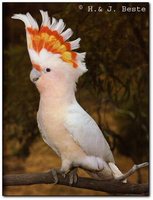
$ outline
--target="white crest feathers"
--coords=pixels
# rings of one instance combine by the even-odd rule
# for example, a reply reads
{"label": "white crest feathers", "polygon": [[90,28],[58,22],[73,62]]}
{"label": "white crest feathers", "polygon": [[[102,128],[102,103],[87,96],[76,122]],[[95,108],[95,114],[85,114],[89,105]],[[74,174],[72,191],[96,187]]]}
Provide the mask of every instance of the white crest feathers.
{"label": "white crest feathers", "polygon": [[[52,23],[51,21],[47,11],[40,10],[40,11],[42,18],[42,23],[40,28],[40,30],[36,21],[31,15],[28,11],[26,14],[16,14],[11,18],[16,19],[23,21],[26,27],[27,37],[28,51],[30,48],[34,48],[33,45],[33,40],[32,40],[35,36],[35,34],[32,38],[31,35],[33,33],[28,32],[29,28],[33,31],[35,30],[37,31],[36,34],[40,37],[40,33],[39,31],[44,27],[48,28],[48,32],[44,32],[44,33],[49,34],[48,37],[49,38],[54,31],[58,34],[53,35],[55,36],[54,37],[58,36],[57,37],[55,41],[54,47],[58,47],[58,45],[56,45],[56,40],[61,43],[61,44],[61,45],[65,45],[66,50],[62,53],[59,52],[58,54],[61,54],[61,60],[62,58],[65,62],[72,63],[73,67],[77,69],[78,67],[80,72],[81,68],[83,73],[84,72],[87,71],[84,60],[85,58],[85,53],[81,53],[73,52],[73,50],[75,50],[79,48],[80,46],[80,41],[81,39],[79,38],[73,41],[68,41],[68,39],[72,36],[73,32],[70,28],[69,28],[64,31],[65,27],[65,25],[62,19],[56,20],[53,16],[52,19]],[[41,49],[46,48],[47,51],[47,47],[45,47],[45,46],[48,41],[48,45],[49,43],[49,39],[46,43],[46,40],[42,43],[42,47],[41,48],[39,43],[38,46],[40,47],[33,49],[37,52],[41,51]],[[67,60],[70,58],[70,56],[66,55],[66,52],[70,52],[69,53],[74,55],[71,57],[71,60]],[[63,38],[63,43],[62,43],[61,42],[60,38]],[[52,52],[53,53],[51,50],[48,50],[48,52]],[[56,52],[58,52],[58,48],[57,50]],[[74,56],[75,53],[76,56]]]}

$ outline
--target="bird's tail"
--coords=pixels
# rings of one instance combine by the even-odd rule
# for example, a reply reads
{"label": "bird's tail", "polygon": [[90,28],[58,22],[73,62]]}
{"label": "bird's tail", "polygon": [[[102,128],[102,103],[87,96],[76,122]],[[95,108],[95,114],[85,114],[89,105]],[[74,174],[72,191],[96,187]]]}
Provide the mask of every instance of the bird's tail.
{"label": "bird's tail", "polygon": [[109,166],[108,163],[104,162],[103,165],[104,163],[104,167],[101,171],[93,172],[90,171],[87,173],[95,179],[102,180],[109,180],[114,179],[113,172],[112,174],[112,170]]}
{"label": "bird's tail", "polygon": [[[115,179],[119,177],[123,176],[123,174],[113,162],[109,162],[107,166],[109,167],[104,168],[102,171],[94,173],[92,172],[88,172],[89,175],[96,179],[101,180],[108,180]],[[126,180],[122,181],[126,183],[127,182]]]}
{"label": "bird's tail", "polygon": [[112,172],[114,178],[117,178],[123,175],[122,173],[114,163],[110,162],[108,164]]}
{"label": "bird's tail", "polygon": [[[123,176],[123,174],[114,163],[110,162],[109,164],[108,162],[109,167],[110,167],[113,174],[114,179],[118,178],[119,177]],[[124,183],[128,183],[127,182],[126,178],[125,180],[123,180]]]}

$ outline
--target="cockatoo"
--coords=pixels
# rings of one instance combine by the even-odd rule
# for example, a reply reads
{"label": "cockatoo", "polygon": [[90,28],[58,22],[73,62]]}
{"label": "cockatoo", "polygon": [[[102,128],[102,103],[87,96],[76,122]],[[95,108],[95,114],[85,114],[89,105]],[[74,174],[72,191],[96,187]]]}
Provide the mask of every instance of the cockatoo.
{"label": "cockatoo", "polygon": [[76,169],[81,168],[85,170],[93,177],[101,180],[112,179],[121,176],[122,174],[115,164],[114,158],[107,142],[98,126],[91,116],[80,106],[75,97],[76,85],[79,77],[87,71],[86,65],[84,61],[85,57],[85,53],[80,53],[73,51],[79,48],[80,37],[73,41],[67,41],[73,34],[72,30],[69,28],[64,31],[65,25],[62,19],[57,20],[52,17],[52,23],[50,22],[50,18],[47,11],[40,10],[42,17],[42,23],[40,29],[34,18],[29,13],[23,14],[16,14],[11,18],[18,19],[24,22],[26,31],[27,42],[27,46],[32,65],[32,70],[30,74],[30,79],[36,86],[40,94],[40,99],[39,108],[37,114],[37,118],[38,126],[44,140],[56,153],[61,159],[61,166],[60,170],[53,170],[52,172],[56,182],[59,180],[56,172],[66,175],[67,173],[71,174],[70,178],[70,182],[76,181]]}

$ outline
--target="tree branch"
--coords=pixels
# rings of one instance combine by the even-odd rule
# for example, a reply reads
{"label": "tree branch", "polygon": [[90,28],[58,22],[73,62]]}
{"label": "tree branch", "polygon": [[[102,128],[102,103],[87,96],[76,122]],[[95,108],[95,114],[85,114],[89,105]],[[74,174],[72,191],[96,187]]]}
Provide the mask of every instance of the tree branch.
{"label": "tree branch", "polygon": [[127,178],[136,172],[138,169],[148,166],[150,164],[148,162],[144,162],[146,163],[142,163],[137,165],[136,164],[126,173],[121,176],[116,178],[116,180],[121,181],[125,180]]}
{"label": "tree branch", "polygon": [[[57,184],[63,185],[80,188],[89,189],[97,191],[101,191],[114,194],[125,194],[123,195],[129,194],[133,194],[133,195],[137,194],[145,195],[149,193],[149,188],[148,184],[139,184],[123,183],[119,181],[115,180],[103,181],[101,181],[89,178],[78,177],[78,182],[71,185],[69,185],[69,177],[66,176],[65,178],[60,175],[58,175],[59,181]],[[54,183],[54,179],[52,175],[51,171],[47,172],[35,173],[21,174],[5,175],[3,180],[4,186],[17,186],[24,185],[43,184],[52,184]]]}

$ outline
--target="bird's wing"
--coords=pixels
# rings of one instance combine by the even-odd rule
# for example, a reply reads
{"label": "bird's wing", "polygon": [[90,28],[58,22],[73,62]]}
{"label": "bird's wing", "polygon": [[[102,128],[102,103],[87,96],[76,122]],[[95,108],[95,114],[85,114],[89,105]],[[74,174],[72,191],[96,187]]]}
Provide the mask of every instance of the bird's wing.
{"label": "bird's wing", "polygon": [[81,106],[77,103],[73,103],[69,108],[65,122],[65,127],[69,132],[72,136],[76,143],[78,143],[83,150],[89,155],[97,156],[102,158],[107,162],[114,162],[114,159],[112,153],[108,144],[101,131],[95,121],[89,116],[87,112],[83,110]]}

